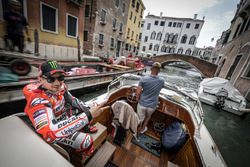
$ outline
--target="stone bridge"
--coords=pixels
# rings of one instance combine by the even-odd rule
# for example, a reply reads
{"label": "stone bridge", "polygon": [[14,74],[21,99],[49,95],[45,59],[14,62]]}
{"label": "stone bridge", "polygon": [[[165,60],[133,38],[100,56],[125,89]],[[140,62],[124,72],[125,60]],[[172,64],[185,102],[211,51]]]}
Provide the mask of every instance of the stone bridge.
{"label": "stone bridge", "polygon": [[163,67],[164,66],[172,62],[174,62],[181,61],[186,62],[192,66],[200,72],[203,76],[208,77],[213,77],[216,71],[217,67],[217,65],[199,58],[192,56],[185,55],[179,54],[167,54],[165,55],[161,55],[152,57],[152,60],[156,62],[156,61],[161,63]]}

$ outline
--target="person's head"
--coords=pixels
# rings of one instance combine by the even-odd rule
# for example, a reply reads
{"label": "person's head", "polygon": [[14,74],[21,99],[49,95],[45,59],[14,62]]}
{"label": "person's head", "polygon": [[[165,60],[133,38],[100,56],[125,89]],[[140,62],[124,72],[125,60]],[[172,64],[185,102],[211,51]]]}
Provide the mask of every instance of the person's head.
{"label": "person's head", "polygon": [[11,10],[18,12],[20,12],[20,11],[22,7],[22,3],[21,5],[20,1],[16,0],[9,0],[8,3],[9,1],[9,6]]}
{"label": "person's head", "polygon": [[65,76],[66,74],[62,67],[55,61],[51,60],[48,60],[40,65],[39,70],[39,80],[42,86],[46,89],[52,92],[53,93],[57,93],[59,92],[61,88],[63,83],[64,83]]}
{"label": "person's head", "polygon": [[160,71],[161,65],[159,62],[154,62],[151,68],[151,74],[157,75]]}

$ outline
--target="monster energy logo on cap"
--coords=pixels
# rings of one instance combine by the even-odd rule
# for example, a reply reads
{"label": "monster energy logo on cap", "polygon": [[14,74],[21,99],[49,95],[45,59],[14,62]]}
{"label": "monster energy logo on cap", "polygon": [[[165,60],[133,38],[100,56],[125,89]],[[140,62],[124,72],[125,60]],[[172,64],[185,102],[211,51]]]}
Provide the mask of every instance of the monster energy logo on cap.
{"label": "monster energy logo on cap", "polygon": [[58,65],[57,67],[57,62],[55,61],[49,61],[48,63],[52,69],[57,69]]}

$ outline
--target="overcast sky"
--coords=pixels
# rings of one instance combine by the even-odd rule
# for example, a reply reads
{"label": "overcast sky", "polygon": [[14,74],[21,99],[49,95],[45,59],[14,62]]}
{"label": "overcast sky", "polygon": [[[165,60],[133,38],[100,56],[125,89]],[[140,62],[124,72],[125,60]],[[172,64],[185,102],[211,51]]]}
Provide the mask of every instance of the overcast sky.
{"label": "overcast sky", "polygon": [[[230,27],[230,23],[233,18],[237,8],[237,4],[238,4],[240,0],[142,0],[146,8],[144,15],[144,17],[150,13],[159,16],[161,11],[163,12],[163,16],[193,18],[194,14],[198,14],[198,19],[202,19],[205,15],[205,22],[200,33],[196,46],[198,47],[211,46],[215,46],[216,40],[220,37],[222,32]],[[212,43],[211,40],[213,38],[215,39]]]}

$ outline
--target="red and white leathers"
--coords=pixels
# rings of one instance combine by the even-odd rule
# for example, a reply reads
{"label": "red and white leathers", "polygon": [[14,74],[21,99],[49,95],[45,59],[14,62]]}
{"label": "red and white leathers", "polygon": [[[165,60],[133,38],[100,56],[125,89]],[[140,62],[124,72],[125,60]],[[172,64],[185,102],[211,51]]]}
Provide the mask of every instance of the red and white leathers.
{"label": "red and white leathers", "polygon": [[77,131],[81,129],[91,121],[92,117],[90,112],[88,108],[84,106],[83,102],[72,96],[67,89],[65,84],[62,84],[61,91],[56,94],[52,94],[48,91],[43,88],[38,84],[29,84],[24,87],[23,92],[27,101],[25,112],[28,116],[36,130],[48,143],[58,142],[59,143],[70,146],[75,149],[79,151],[85,151],[93,148],[93,138],[88,134]]}

